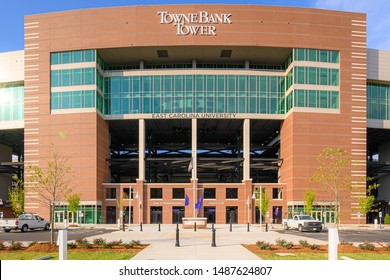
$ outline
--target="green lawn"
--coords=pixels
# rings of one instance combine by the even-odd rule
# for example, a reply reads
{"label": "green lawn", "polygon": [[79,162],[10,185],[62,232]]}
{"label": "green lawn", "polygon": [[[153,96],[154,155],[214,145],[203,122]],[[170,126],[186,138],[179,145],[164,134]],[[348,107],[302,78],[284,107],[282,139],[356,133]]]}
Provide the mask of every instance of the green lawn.
{"label": "green lawn", "polygon": [[[295,256],[281,256],[274,254],[257,254],[259,257],[265,260],[327,260],[328,258],[328,254],[320,253],[296,253]],[[390,253],[386,254],[366,253],[341,253],[343,254],[338,254],[339,258],[339,260],[341,256],[345,256],[355,260],[390,260]]]}
{"label": "green lawn", "polygon": [[[136,254],[132,253],[110,252],[68,252],[68,259],[71,260],[127,260],[132,258]],[[58,260],[58,253],[48,253],[26,252],[6,252],[2,251],[0,255],[0,260],[32,260],[44,256],[50,256],[54,257],[50,260]]]}

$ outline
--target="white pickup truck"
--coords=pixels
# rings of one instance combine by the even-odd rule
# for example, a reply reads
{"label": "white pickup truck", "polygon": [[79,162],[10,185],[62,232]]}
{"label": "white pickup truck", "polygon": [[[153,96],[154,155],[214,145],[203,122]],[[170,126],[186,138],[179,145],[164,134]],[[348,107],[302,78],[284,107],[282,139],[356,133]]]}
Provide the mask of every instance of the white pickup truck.
{"label": "white pickup truck", "polygon": [[322,229],[322,223],[319,221],[314,219],[309,215],[295,215],[290,219],[283,219],[282,223],[285,230],[292,229],[297,229],[300,231],[313,231],[320,232]]}
{"label": "white pickup truck", "polygon": [[39,216],[34,214],[21,214],[18,219],[0,219],[0,229],[4,230],[5,232],[9,232],[12,230],[21,230],[21,232],[25,232],[30,229],[33,230],[33,229],[37,229],[48,230],[50,227],[50,222],[45,220]]}

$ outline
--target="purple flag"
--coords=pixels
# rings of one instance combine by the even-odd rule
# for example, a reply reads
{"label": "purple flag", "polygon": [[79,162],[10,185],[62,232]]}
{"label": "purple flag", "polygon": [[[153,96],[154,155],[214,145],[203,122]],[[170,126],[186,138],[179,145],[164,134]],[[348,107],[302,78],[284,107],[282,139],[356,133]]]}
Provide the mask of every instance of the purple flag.
{"label": "purple flag", "polygon": [[188,206],[190,202],[188,195],[186,193],[185,200],[185,204],[183,205]]}
{"label": "purple flag", "polygon": [[199,213],[201,208],[203,199],[203,194],[199,199],[198,201],[195,205],[195,207],[198,213]]}

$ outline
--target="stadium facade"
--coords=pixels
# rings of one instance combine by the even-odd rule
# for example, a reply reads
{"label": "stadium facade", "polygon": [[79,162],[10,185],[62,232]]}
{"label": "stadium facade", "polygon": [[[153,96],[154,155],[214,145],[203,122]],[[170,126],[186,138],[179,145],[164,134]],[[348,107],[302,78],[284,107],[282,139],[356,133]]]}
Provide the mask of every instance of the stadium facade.
{"label": "stadium facade", "polygon": [[[366,194],[365,176],[372,176],[381,183],[377,196],[382,212],[389,212],[390,188],[389,165],[390,153],[390,52],[366,48],[366,14],[314,9],[249,5],[164,5],[159,6],[134,6],[79,10],[26,16],[24,26],[24,50],[0,54],[0,185],[0,197],[6,202],[12,173],[23,174],[29,165],[45,166],[52,146],[58,147],[61,154],[68,159],[75,176],[71,188],[81,195],[80,214],[73,218],[69,214],[66,202],[55,210],[58,223],[65,218],[76,220],[81,223],[116,223],[123,215],[126,223],[130,214],[132,223],[177,223],[184,217],[206,217],[209,223],[259,223],[258,199],[260,193],[269,200],[269,207],[263,215],[263,220],[279,222],[286,214],[304,211],[304,193],[313,188],[310,178],[318,167],[317,156],[325,147],[342,147],[347,150],[352,160],[349,171],[353,188],[348,198],[341,202],[341,222],[358,223],[358,198]],[[334,222],[334,205],[329,193],[317,187],[313,215],[326,222]],[[38,203],[36,196],[26,184],[25,211],[49,217],[49,210]]]}

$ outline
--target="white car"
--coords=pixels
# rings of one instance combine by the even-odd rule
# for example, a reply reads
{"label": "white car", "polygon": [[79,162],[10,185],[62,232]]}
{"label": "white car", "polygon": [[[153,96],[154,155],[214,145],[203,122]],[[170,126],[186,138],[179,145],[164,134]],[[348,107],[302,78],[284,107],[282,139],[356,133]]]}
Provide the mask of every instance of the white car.
{"label": "white car", "polygon": [[283,219],[283,226],[285,230],[287,230],[291,228],[293,229],[297,229],[300,231],[313,231],[320,232],[322,229],[322,223],[319,221],[314,219],[309,215],[294,215],[292,219]]}
{"label": "white car", "polygon": [[12,230],[20,230],[21,232],[25,232],[30,229],[32,230],[37,229],[48,230],[50,227],[50,222],[46,220],[45,220],[39,216],[34,214],[21,214],[18,219],[1,219],[0,222],[0,229],[2,229],[6,232],[10,232]]}

